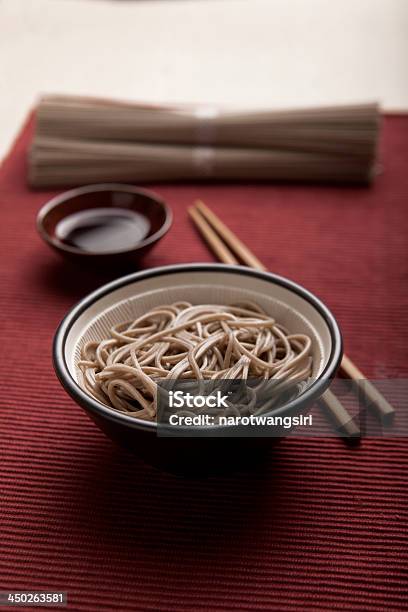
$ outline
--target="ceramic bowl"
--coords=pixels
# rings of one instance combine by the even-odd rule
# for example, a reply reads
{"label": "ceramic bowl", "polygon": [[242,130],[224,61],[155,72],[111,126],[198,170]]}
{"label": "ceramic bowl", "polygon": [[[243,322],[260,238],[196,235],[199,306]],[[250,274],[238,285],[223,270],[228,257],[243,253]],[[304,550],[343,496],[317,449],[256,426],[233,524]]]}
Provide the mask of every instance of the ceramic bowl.
{"label": "ceramic bowl", "polygon": [[184,437],[165,437],[158,435],[156,422],[147,422],[111,409],[90,396],[82,387],[82,372],[77,367],[81,348],[86,341],[104,339],[110,327],[116,323],[135,318],[153,307],[182,300],[194,303],[227,303],[255,301],[277,320],[294,333],[306,333],[312,338],[313,354],[313,374],[310,384],[302,394],[275,410],[274,415],[298,415],[307,411],[315,400],[325,391],[338,368],[342,357],[342,341],[339,328],[332,314],[320,300],[306,289],[289,280],[270,273],[253,270],[245,267],[216,264],[187,264],[157,268],[130,275],[105,285],[85,298],[66,315],[56,332],[53,351],[54,363],[57,375],[65,389],[107,435],[133,451],[150,463],[165,469],[198,472],[218,467],[237,466],[242,458],[247,458],[259,449],[270,446],[276,439],[268,436],[260,438],[231,436],[229,430],[226,435],[194,438]]}

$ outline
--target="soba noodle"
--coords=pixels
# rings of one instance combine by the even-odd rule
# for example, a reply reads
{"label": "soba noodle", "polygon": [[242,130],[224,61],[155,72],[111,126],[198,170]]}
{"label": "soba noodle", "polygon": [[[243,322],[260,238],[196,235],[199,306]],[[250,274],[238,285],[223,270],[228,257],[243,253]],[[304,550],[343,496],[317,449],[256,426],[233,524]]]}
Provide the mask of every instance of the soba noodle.
{"label": "soba noodle", "polygon": [[155,420],[157,416],[158,381],[208,380],[221,381],[256,379],[263,381],[273,381],[281,389],[290,384],[306,381],[312,375],[311,338],[305,334],[292,333],[269,316],[255,303],[229,305],[193,305],[187,302],[178,302],[170,305],[159,306],[134,320],[117,324],[110,329],[109,336],[99,342],[91,341],[84,344],[78,366],[82,372],[84,389],[102,403],[121,412],[146,420]]}

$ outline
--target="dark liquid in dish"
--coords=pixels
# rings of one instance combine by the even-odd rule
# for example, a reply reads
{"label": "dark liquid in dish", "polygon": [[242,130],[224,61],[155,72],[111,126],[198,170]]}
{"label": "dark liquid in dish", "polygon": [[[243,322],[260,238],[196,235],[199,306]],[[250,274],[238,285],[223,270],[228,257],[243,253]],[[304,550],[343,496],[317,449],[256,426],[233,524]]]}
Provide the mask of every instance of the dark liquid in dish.
{"label": "dark liquid in dish", "polygon": [[99,253],[130,249],[136,246],[149,235],[150,227],[150,222],[145,216],[132,210],[116,207],[110,208],[97,208],[89,209],[68,215],[56,225],[56,235],[58,239],[66,244],[88,252]]}

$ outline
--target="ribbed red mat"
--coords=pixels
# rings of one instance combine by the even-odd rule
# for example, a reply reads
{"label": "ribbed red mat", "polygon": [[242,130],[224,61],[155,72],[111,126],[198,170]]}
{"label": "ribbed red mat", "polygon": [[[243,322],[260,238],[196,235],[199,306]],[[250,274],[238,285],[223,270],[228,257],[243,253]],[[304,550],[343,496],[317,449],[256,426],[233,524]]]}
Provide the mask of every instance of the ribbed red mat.
{"label": "ribbed red mat", "polygon": [[[262,471],[201,481],[185,480],[155,471],[113,445],[64,393],[51,370],[51,342],[56,326],[71,304],[107,279],[69,271],[41,242],[35,231],[35,214],[51,193],[31,193],[25,186],[25,152],[32,128],[28,124],[2,168],[0,176],[1,223],[0,260],[1,284],[1,482],[0,589],[51,589],[68,591],[69,607],[76,610],[380,610],[406,610],[408,449],[406,439],[365,439],[360,449],[350,450],[339,439],[286,439],[272,451]],[[148,266],[212,259],[186,218],[186,206],[200,196],[236,231],[271,269],[300,282],[322,297],[336,314],[344,332],[347,351],[366,374],[373,377],[408,377],[406,334],[408,323],[408,297],[407,293],[408,117],[386,118],[381,149],[384,171],[371,189],[273,186],[159,186],[156,190],[166,198],[175,210],[175,226],[144,264]]]}

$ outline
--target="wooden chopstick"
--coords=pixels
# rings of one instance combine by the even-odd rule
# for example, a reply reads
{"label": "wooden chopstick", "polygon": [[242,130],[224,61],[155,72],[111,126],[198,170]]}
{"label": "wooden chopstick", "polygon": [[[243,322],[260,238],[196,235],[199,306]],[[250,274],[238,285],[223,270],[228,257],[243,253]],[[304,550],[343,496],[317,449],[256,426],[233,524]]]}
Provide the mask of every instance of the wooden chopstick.
{"label": "wooden chopstick", "polygon": [[[208,222],[202,215],[201,211],[194,207],[190,207],[188,211],[196,226],[209,246],[219,259],[224,263],[235,265],[239,263],[232,253],[225,245]],[[326,405],[330,413],[331,418],[345,435],[350,438],[358,438],[360,434],[359,428],[354,422],[352,417],[333,394],[328,389],[321,398]],[[225,227],[221,221],[219,227]],[[232,231],[229,235],[233,236]],[[253,264],[251,267],[256,268]],[[230,244],[234,244],[231,240]]]}
{"label": "wooden chopstick", "polygon": [[383,424],[389,424],[393,419],[395,413],[394,409],[384,397],[369,380],[365,378],[364,374],[357,367],[345,354],[342,359],[341,368],[342,372],[349,378],[357,382],[359,390],[362,392],[367,403],[375,412]]}
{"label": "wooden chopstick", "polygon": [[238,257],[240,259],[249,267],[262,270],[266,270],[266,267],[262,263],[238,238],[201,200],[197,200],[195,203],[196,208],[206,220],[222,238],[225,244],[227,244]]}
{"label": "wooden chopstick", "polygon": [[329,410],[330,416],[339,429],[339,432],[343,433],[350,438],[360,438],[360,428],[355,422],[353,418],[344,407],[336,396],[328,388],[322,396],[321,399]]}
{"label": "wooden chopstick", "polygon": [[216,234],[208,223],[193,206],[188,209],[189,214],[200,231],[206,242],[220,260],[227,264],[237,265],[239,262]]}
{"label": "wooden chopstick", "polygon": [[[392,420],[395,410],[375,387],[367,380],[363,374],[348,357],[344,354],[341,365],[341,369],[345,375],[355,381],[370,406],[375,412],[382,422],[386,423]],[[196,201],[196,208],[202,216],[228,245],[233,252],[247,265],[254,268],[264,270],[266,269],[263,265],[235,235],[218,218],[202,201]],[[338,415],[340,420],[344,420],[344,416]],[[335,410],[336,406],[332,401],[331,403]],[[352,420],[350,416],[348,420]],[[339,405],[337,398],[335,398]]]}

